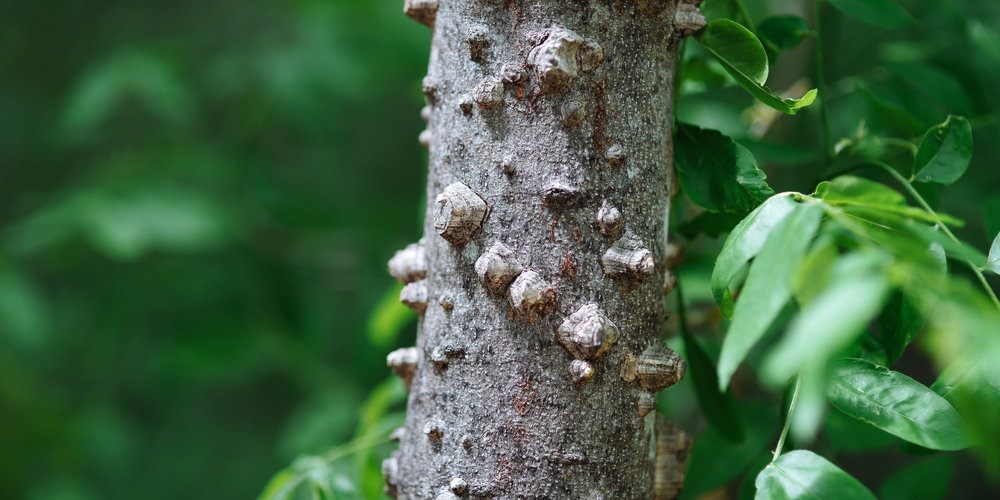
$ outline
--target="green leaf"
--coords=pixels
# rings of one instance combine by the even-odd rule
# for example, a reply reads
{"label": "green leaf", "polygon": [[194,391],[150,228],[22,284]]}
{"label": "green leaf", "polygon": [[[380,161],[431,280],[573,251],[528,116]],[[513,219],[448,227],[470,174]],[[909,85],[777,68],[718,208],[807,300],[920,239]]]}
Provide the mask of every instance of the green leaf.
{"label": "green leaf", "polygon": [[835,365],[827,392],[827,396],[831,403],[846,414],[865,421],[896,436],[932,449],[955,450],[966,448],[971,444],[962,418],[948,402],[931,390],[907,376],[867,361],[856,359],[847,359]]}
{"label": "green leaf", "polygon": [[720,392],[715,364],[698,341],[687,328],[682,328],[688,371],[693,380],[698,403],[707,420],[718,432],[731,441],[740,443],[745,437],[744,423],[738,403],[730,387],[724,392]]}
{"label": "green leaf", "polygon": [[730,72],[735,71],[743,78],[748,79],[758,85],[762,85],[766,82],[769,70],[766,55],[758,39],[751,31],[734,21],[726,19],[720,19],[711,22],[695,36]]}
{"label": "green leaf", "polygon": [[[986,358],[967,355],[951,363],[939,376],[930,389],[960,410],[962,414],[974,416],[978,414],[993,415],[1000,413],[1000,363]],[[904,441],[900,446],[900,451],[914,455],[925,455],[937,452],[912,443]]]}
{"label": "green leaf", "polygon": [[258,497],[258,500],[284,500],[292,498],[292,494],[305,478],[305,476],[290,469],[282,469],[275,474]]}
{"label": "green leaf", "polygon": [[866,331],[847,349],[847,357],[863,359],[879,365],[888,366],[888,358],[885,347],[880,340],[871,333]]}
{"label": "green leaf", "polygon": [[937,458],[924,460],[899,470],[887,479],[881,489],[880,496],[881,500],[941,500],[947,493],[955,471],[955,456],[943,456]]}
{"label": "green leaf", "polygon": [[809,91],[800,99],[783,99],[774,95],[764,84],[768,74],[768,60],[766,52],[756,36],[738,23],[725,19],[720,19],[711,22],[694,37],[717,59],[738,84],[763,103],[779,111],[795,115],[799,109],[812,103],[815,99],[817,91],[813,89]]}
{"label": "green leaf", "polygon": [[875,496],[857,480],[827,460],[809,451],[803,450],[796,450],[782,455],[763,470],[758,476],[756,481],[757,491],[756,500],[790,500],[799,499],[822,500],[876,500]]}
{"label": "green leaf", "polygon": [[757,166],[752,154],[746,149],[718,131],[677,123],[675,141],[675,162],[681,186],[687,196],[696,204],[714,212],[723,212],[745,215],[776,193],[765,183],[766,176]]}
{"label": "green leaf", "polygon": [[722,314],[730,319],[733,315],[734,306],[728,286],[746,262],[758,254],[770,233],[797,205],[786,195],[779,195],[769,199],[740,222],[729,235],[718,257],[712,274],[711,283],[712,292]]}
{"label": "green leaf", "polygon": [[792,15],[781,15],[767,18],[758,25],[758,34],[766,38],[782,50],[786,50],[794,48],[806,37],[815,36],[815,33],[804,19],[798,16]]}
{"label": "green leaf", "polygon": [[694,56],[685,60],[681,69],[680,83],[683,95],[698,93],[726,86],[730,81],[728,74],[716,60],[705,57]]}
{"label": "green leaf", "polygon": [[914,161],[913,171],[915,180],[925,182],[937,182],[943,184],[950,184],[958,180],[965,172],[971,162],[972,152],[972,130],[968,120],[960,116],[949,115],[945,122],[930,128],[924,136]]}
{"label": "green leaf", "polygon": [[769,63],[773,64],[777,59],[780,51],[791,49],[796,47],[804,37],[816,35],[804,19],[798,16],[790,15],[782,15],[769,17],[761,22],[757,27],[757,33],[767,53]]}
{"label": "green leaf", "polygon": [[[845,213],[864,213],[861,211],[851,210],[850,207],[863,207],[880,211],[893,213],[930,223],[936,223],[934,216],[922,209],[907,205],[905,197],[900,193],[881,183],[858,177],[846,175],[818,184],[815,195],[831,205],[845,207]],[[964,223],[960,220],[945,214],[938,213],[939,218],[948,225],[961,227]]]}
{"label": "green leaf", "polygon": [[892,0],[826,0],[845,13],[859,20],[872,25],[890,28],[896,28],[904,26],[910,23],[914,20],[910,14]]}
{"label": "green leaf", "polygon": [[987,259],[987,264],[984,268],[1000,275],[1000,234],[998,234],[992,243]]}
{"label": "green leaf", "polygon": [[793,280],[793,294],[798,304],[804,304],[810,302],[818,295],[829,286],[833,277],[833,266],[839,255],[839,251],[833,237],[828,234],[822,234],[817,239],[797,270]]}
{"label": "green leaf", "polygon": [[823,212],[823,208],[815,204],[798,206],[774,228],[751,265],[746,282],[735,308],[732,322],[724,340],[718,367],[720,390],[725,390],[731,376],[750,350],[761,338],[769,326],[791,297],[791,284],[794,273],[804,256],[807,247],[818,228]]}
{"label": "green leaf", "polygon": [[725,213],[719,213],[706,211],[691,220],[684,223],[677,227],[677,231],[689,239],[695,239],[699,234],[703,234],[711,238],[718,238],[721,234],[731,232],[739,223],[743,218],[737,215]]}
{"label": "green leaf", "polygon": [[920,273],[911,273],[905,285],[891,297],[879,317],[878,324],[880,336],[886,348],[886,353],[890,364],[898,360],[904,350],[923,326],[929,313],[938,300],[937,291],[944,285],[947,273],[947,260],[943,247],[937,244],[931,244],[926,252],[936,266],[928,272]]}
{"label": "green leaf", "polygon": [[916,222],[906,222],[898,226],[924,240],[925,243],[932,244],[937,244],[941,246],[947,255],[955,258],[966,259],[973,264],[982,268],[987,262],[987,256],[982,254],[979,250],[967,243],[962,241],[956,242],[935,227],[930,227],[922,223]]}
{"label": "green leaf", "polygon": [[902,353],[925,323],[926,319],[916,308],[908,297],[901,291],[897,291],[892,294],[879,316],[878,323],[879,333],[887,350],[888,360],[890,364],[898,360]]}
{"label": "green leaf", "polygon": [[780,343],[772,349],[763,362],[763,377],[773,385],[782,385],[805,364],[825,365],[829,358],[849,345],[863,332],[865,327],[880,309],[882,297],[887,287],[886,276],[880,273],[874,273],[868,276],[841,280],[806,305],[792,322],[787,333]]}
{"label": "green leaf", "polygon": [[[696,498],[729,482],[737,477],[751,465],[760,454],[766,450],[777,432],[775,409],[771,405],[758,401],[749,401],[740,406],[746,418],[746,438],[738,443],[734,443],[721,434],[716,427],[708,427],[695,441],[689,455],[682,500]],[[726,460],[718,459],[726,456]]]}

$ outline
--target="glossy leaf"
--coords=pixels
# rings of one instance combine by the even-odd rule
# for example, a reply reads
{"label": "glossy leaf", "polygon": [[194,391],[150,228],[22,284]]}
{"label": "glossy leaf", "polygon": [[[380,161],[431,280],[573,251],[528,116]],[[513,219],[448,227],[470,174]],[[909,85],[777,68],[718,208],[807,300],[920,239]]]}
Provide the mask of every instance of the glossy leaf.
{"label": "glossy leaf", "polygon": [[[708,427],[695,441],[688,458],[688,465],[683,493],[680,499],[692,499],[726,484],[736,478],[752,464],[771,444],[777,431],[775,410],[772,406],[759,401],[749,401],[740,406],[746,420],[746,437],[742,442],[735,443],[727,439],[714,427]],[[726,460],[718,459],[726,456]]]}
{"label": "glossy leaf", "polygon": [[[937,219],[923,209],[907,205],[905,197],[900,193],[883,184],[855,176],[840,176],[833,180],[820,183],[817,187],[815,195],[832,205],[844,207],[863,207],[896,214],[922,221],[936,223]],[[945,214],[937,213],[942,221],[951,226],[958,226],[965,225],[962,221]],[[847,212],[852,213],[848,208]]]}
{"label": "glossy leaf", "polygon": [[872,25],[890,28],[896,28],[904,26],[912,22],[913,18],[908,12],[892,0],[826,0],[845,13],[859,20]]}
{"label": "glossy leaf", "polygon": [[831,403],[846,414],[865,421],[896,436],[932,449],[955,450],[966,448],[971,444],[962,417],[946,400],[910,377],[863,360],[849,359],[835,364],[826,395]]}
{"label": "glossy leaf", "polygon": [[819,225],[823,210],[820,206],[814,204],[798,206],[773,229],[751,266],[739,300],[736,304],[732,322],[724,340],[718,367],[720,390],[725,390],[731,376],[750,350],[760,339],[791,297],[791,286],[794,273]]}
{"label": "glossy leaf", "polygon": [[880,309],[882,297],[887,287],[886,276],[877,273],[866,277],[842,280],[825,291],[804,307],[789,327],[788,332],[779,344],[772,349],[763,362],[763,377],[773,385],[782,384],[805,364],[825,365],[827,359],[848,346],[863,332],[865,327]]}
{"label": "glossy leaf", "polygon": [[[961,409],[967,414],[984,413],[988,415],[1000,413],[1000,362],[983,357],[965,356],[950,364],[939,376],[929,388],[957,408]],[[900,451],[912,455],[927,455],[937,451],[904,441],[900,446]],[[963,408],[963,403],[975,402],[967,408]]]}
{"label": "glossy leaf", "polygon": [[950,184],[958,180],[965,172],[971,162],[972,152],[972,135],[971,126],[965,117],[949,115],[945,122],[930,128],[924,136],[914,161],[913,171],[915,180],[925,182],[935,182],[943,184]]}
{"label": "glossy leaf", "polygon": [[757,491],[756,500],[792,500],[799,499],[822,500],[876,500],[875,496],[857,480],[827,460],[810,451],[802,450],[795,450],[782,455],[763,470],[758,476],[756,481]]}
{"label": "glossy leaf", "polygon": [[712,275],[711,282],[712,293],[723,315],[732,318],[734,305],[728,286],[744,265],[760,251],[770,233],[797,205],[789,196],[782,195],[770,198],[740,222],[731,232],[718,256]]}
{"label": "glossy leaf", "polygon": [[762,85],[766,82],[769,71],[766,54],[757,37],[749,30],[738,23],[727,19],[720,19],[711,22],[694,36],[726,67],[727,71],[735,71],[743,78],[751,81],[758,85]]}
{"label": "glossy leaf", "polygon": [[939,500],[944,498],[947,493],[955,471],[955,457],[951,455],[921,461],[897,471],[885,481],[880,492],[880,500]]}
{"label": "glossy leaf", "polygon": [[730,387],[724,392],[720,392],[715,364],[695,337],[686,328],[682,328],[688,370],[688,374],[693,380],[699,405],[706,419],[719,433],[732,442],[741,442],[745,437],[745,431],[743,418],[737,401]]}
{"label": "glossy leaf", "polygon": [[766,52],[758,39],[747,29],[735,22],[723,18],[711,22],[695,35],[696,39],[717,59],[738,84],[763,103],[779,111],[789,114],[796,114],[798,110],[812,103],[816,96],[816,89],[809,90],[801,99],[785,99],[775,96],[764,84],[768,74],[768,60]]}
{"label": "glossy leaf", "polygon": [[745,215],[775,194],[765,181],[766,176],[757,166],[752,154],[730,138],[714,130],[678,123],[674,142],[675,164],[682,189],[695,204],[714,212],[723,212]]}

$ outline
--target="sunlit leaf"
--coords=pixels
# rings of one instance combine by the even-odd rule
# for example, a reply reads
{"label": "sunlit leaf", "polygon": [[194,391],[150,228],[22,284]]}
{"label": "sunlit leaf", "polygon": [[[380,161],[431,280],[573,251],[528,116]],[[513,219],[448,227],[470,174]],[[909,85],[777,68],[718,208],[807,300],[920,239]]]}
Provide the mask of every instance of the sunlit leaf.
{"label": "sunlit leaf", "polygon": [[[762,375],[773,385],[783,384],[805,364],[825,365],[827,359],[848,346],[856,339],[879,310],[887,285],[886,277],[883,273],[875,272],[867,275],[841,279],[806,305],[792,322],[781,342],[773,348],[764,360]],[[868,258],[856,254],[843,259],[858,258]],[[841,269],[834,274],[844,274]]]}
{"label": "sunlit leaf", "polygon": [[678,123],[674,143],[675,163],[681,186],[685,194],[698,205],[714,212],[726,212],[744,216],[776,193],[765,182],[766,175],[757,166],[752,154],[742,146],[717,131]]}
{"label": "sunlit leaf", "polygon": [[810,451],[796,450],[784,454],[765,468],[758,476],[756,481],[757,491],[756,500],[792,500],[799,499],[822,500],[841,500],[845,499],[864,500],[876,500],[875,496],[857,480],[827,460]]}
{"label": "sunlit leaf", "polygon": [[896,436],[932,449],[955,450],[966,448],[971,444],[962,418],[951,404],[933,391],[905,375],[867,361],[856,359],[848,359],[835,364],[826,395],[831,403],[846,414],[870,423]]}
{"label": "sunlit leaf", "polygon": [[769,199],[740,222],[731,232],[718,256],[711,278],[712,293],[723,315],[732,318],[734,306],[728,286],[744,265],[760,251],[773,228],[781,222],[797,205],[787,196],[776,196]]}
{"label": "sunlit leaf", "polygon": [[971,162],[972,154],[972,130],[968,120],[960,116],[949,115],[945,122],[930,128],[924,136],[914,161],[913,171],[915,180],[926,182],[937,182],[943,184],[950,184],[958,180],[965,172]]}
{"label": "sunlit leaf", "polygon": [[890,28],[898,28],[913,22],[913,17],[904,9],[892,0],[826,0],[845,13],[859,20],[872,25]]}
{"label": "sunlit leaf", "polygon": [[792,292],[798,304],[804,304],[810,302],[820,293],[827,288],[834,277],[833,272],[834,263],[839,256],[838,248],[833,237],[828,234],[821,234],[814,243],[794,275]]}
{"label": "sunlit leaf", "polygon": [[747,29],[735,22],[723,19],[711,22],[695,35],[696,39],[717,59],[738,84],[763,103],[779,111],[789,114],[796,114],[799,109],[812,103],[816,96],[816,89],[810,90],[801,99],[785,99],[775,96],[764,84],[768,75],[768,60],[766,52],[758,39]]}
{"label": "sunlit leaf", "polygon": [[[844,207],[848,213],[852,213],[849,207],[863,207],[880,211],[893,213],[927,222],[936,223],[937,219],[925,210],[907,205],[905,196],[883,184],[859,177],[846,175],[818,184],[815,195],[832,205]],[[961,227],[965,223],[946,214],[938,213],[939,218],[948,225]]]}
{"label": "sunlit leaf", "polygon": [[727,19],[719,19],[711,22],[694,36],[731,72],[735,71],[742,78],[747,79],[759,86],[766,82],[769,70],[765,51],[754,34],[738,23]]}
{"label": "sunlit leaf", "polygon": [[803,259],[806,249],[819,226],[823,211],[817,204],[798,206],[773,229],[751,266],[739,300],[736,304],[732,322],[724,340],[718,367],[720,390],[725,390],[731,376],[753,346],[760,340],[767,329],[791,297],[792,278],[799,263]]}

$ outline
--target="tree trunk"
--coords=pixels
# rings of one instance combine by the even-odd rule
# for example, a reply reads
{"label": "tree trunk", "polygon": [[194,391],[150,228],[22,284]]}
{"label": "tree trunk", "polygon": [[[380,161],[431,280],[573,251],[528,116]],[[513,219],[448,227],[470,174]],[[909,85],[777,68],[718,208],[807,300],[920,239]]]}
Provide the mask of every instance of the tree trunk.
{"label": "tree trunk", "polygon": [[429,147],[428,205],[423,240],[396,254],[389,271],[406,284],[401,299],[421,314],[416,347],[393,352],[388,362],[410,387],[406,425],[396,433],[401,448],[383,465],[388,493],[402,499],[654,499],[673,498],[679,491],[688,439],[657,420],[655,393],[683,377],[685,362],[658,340],[668,315],[663,296],[673,286],[666,220],[675,183],[671,141],[674,62],[679,39],[705,23],[695,0],[559,0],[407,0],[406,13],[433,29],[429,74],[423,81],[429,125],[420,140]]}

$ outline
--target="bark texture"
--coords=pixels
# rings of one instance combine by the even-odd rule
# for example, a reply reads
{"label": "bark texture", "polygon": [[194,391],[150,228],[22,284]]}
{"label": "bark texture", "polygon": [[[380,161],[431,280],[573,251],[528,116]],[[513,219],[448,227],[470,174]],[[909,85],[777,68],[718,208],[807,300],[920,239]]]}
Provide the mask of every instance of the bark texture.
{"label": "bark texture", "polygon": [[[666,215],[675,186],[671,144],[673,74],[677,42],[689,29],[698,2],[577,0],[407,0],[407,14],[433,27],[429,73],[424,82],[428,130],[420,136],[429,146],[428,204],[422,248],[408,247],[393,263],[393,274],[408,284],[402,299],[421,314],[416,348],[397,353],[388,361],[411,385],[405,430],[395,434],[401,446],[384,467],[389,493],[405,500],[471,498],[524,499],[653,499],[657,457],[655,391],[683,376],[684,364],[658,340],[669,312],[663,301],[668,260]],[[672,452],[683,468],[684,449],[673,447]]]}

